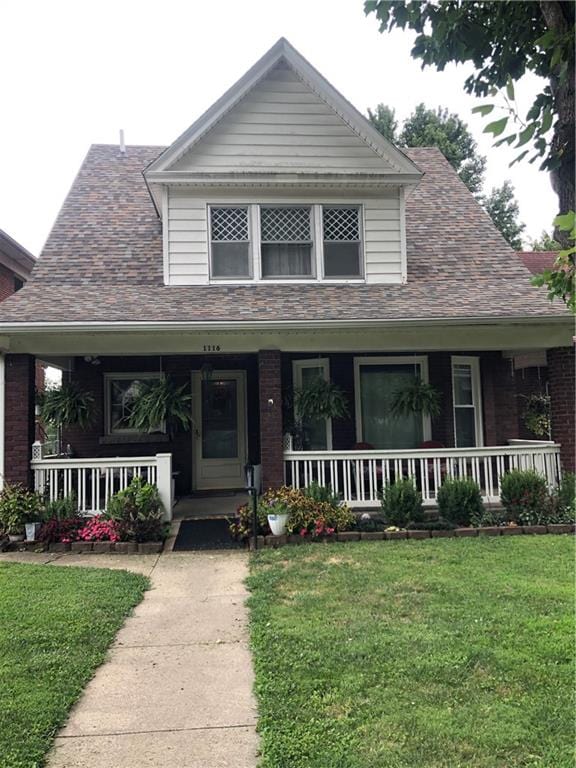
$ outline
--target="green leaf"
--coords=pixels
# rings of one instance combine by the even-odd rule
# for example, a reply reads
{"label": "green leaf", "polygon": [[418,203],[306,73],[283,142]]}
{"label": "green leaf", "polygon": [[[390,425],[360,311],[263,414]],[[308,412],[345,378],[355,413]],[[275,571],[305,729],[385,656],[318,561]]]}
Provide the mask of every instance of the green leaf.
{"label": "green leaf", "polygon": [[501,146],[502,144],[506,143],[510,145],[515,141],[517,137],[517,133],[514,133],[500,139],[494,143],[494,146],[497,147]]}
{"label": "green leaf", "polygon": [[488,124],[484,129],[483,133],[493,133],[494,137],[498,136],[503,133],[505,129],[508,122],[509,117],[505,117],[498,120]]}
{"label": "green leaf", "polygon": [[478,113],[482,115],[480,116],[485,116],[494,110],[494,104],[486,104],[482,105],[476,107],[472,109],[472,113]]}
{"label": "green leaf", "polygon": [[554,225],[559,229],[563,231],[569,231],[574,228],[575,224],[575,220],[576,216],[574,211],[570,211],[565,214],[561,214],[554,219]]}
{"label": "green leaf", "polygon": [[509,165],[509,167],[511,167],[515,164],[519,162],[528,154],[529,150],[525,150],[519,154]]}
{"label": "green leaf", "polygon": [[507,96],[509,100],[514,101],[515,97],[514,84],[512,79],[509,74],[508,77],[506,85],[506,90]]}
{"label": "green leaf", "polygon": [[521,131],[519,135],[519,139],[516,147],[520,147],[530,141],[534,134],[538,123],[532,122],[534,123],[529,124],[525,129]]}
{"label": "green leaf", "polygon": [[546,108],[543,115],[542,122],[540,129],[540,134],[544,134],[551,128],[553,120],[553,116],[552,112],[550,108]]}

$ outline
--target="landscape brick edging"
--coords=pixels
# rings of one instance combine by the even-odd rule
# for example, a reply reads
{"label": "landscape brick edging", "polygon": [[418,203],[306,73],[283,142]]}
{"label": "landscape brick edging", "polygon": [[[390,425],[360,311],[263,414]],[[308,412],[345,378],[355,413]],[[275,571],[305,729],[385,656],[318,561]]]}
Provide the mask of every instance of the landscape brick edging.
{"label": "landscape brick edging", "polygon": [[416,540],[432,538],[467,537],[511,535],[569,534],[576,532],[576,525],[570,524],[555,524],[546,526],[528,526],[459,528],[452,530],[415,530],[368,532],[351,531],[339,533],[334,536],[323,538],[313,538],[294,535],[286,536],[257,536],[257,548],[275,548],[289,544],[342,542],[353,541],[378,541],[407,539]]}
{"label": "landscape brick edging", "polygon": [[127,542],[89,542],[55,543],[31,542],[15,542],[9,546],[11,550],[22,550],[38,552],[63,553],[70,552],[77,554],[91,553],[96,554],[155,554],[161,552],[163,548],[163,542],[147,542],[143,543]]}

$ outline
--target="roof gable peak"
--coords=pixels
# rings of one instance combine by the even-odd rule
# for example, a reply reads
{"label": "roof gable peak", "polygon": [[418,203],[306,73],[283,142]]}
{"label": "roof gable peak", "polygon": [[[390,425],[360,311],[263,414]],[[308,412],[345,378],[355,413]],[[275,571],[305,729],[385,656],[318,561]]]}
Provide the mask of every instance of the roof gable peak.
{"label": "roof gable peak", "polygon": [[322,101],[378,156],[387,161],[397,175],[409,177],[413,182],[422,175],[414,162],[381,135],[363,115],[351,104],[282,36],[253,66],[155,160],[146,168],[145,175],[151,182],[158,175],[169,172],[177,162],[209,132],[251,91],[274,69],[283,68],[291,69],[302,82]]}

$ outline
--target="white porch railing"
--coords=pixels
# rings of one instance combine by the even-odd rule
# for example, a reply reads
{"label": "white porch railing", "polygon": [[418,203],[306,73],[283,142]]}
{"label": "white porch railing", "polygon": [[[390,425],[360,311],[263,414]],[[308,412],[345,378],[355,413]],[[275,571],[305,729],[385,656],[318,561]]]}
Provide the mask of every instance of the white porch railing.
{"label": "white porch railing", "polygon": [[31,465],[34,475],[35,491],[45,494],[50,501],[76,494],[80,514],[96,514],[104,511],[110,498],[117,492],[126,488],[134,477],[142,477],[144,481],[156,485],[168,520],[172,518],[173,493],[172,486],[172,455],[168,453],[142,457],[80,459],[72,458],[43,457],[40,443],[33,445],[33,457]]}
{"label": "white porch railing", "polygon": [[504,446],[477,448],[453,448],[388,451],[374,450],[350,451],[285,451],[285,483],[296,488],[308,487],[313,481],[323,486],[329,485],[345,502],[354,507],[379,507],[382,488],[402,477],[412,478],[428,506],[435,504],[437,492],[445,478],[470,478],[478,482],[485,503],[498,503],[500,496],[501,477],[512,469],[533,469],[543,475],[552,488],[560,481],[560,445],[542,442],[538,445]]}

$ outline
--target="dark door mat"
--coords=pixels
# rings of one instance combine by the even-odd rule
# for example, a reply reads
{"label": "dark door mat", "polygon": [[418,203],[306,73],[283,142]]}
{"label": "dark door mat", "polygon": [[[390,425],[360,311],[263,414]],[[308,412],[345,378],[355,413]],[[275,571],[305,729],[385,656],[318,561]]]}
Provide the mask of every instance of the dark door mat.
{"label": "dark door mat", "polygon": [[198,520],[185,520],[181,522],[178,534],[172,551],[214,550],[219,549],[232,549],[241,548],[242,544],[230,537],[228,520],[223,519],[202,519]]}

